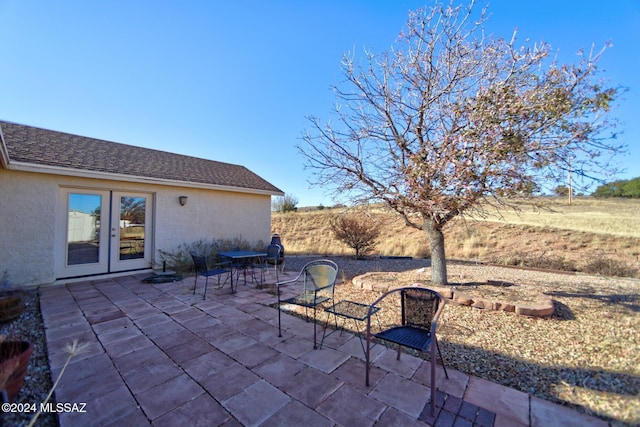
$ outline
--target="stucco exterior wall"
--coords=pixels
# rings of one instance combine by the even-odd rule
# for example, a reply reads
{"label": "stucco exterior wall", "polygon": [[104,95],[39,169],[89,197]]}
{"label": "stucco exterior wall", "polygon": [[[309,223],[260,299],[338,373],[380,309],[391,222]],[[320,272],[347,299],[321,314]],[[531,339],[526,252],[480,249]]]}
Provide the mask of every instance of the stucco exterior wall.
{"label": "stucco exterior wall", "polygon": [[[116,191],[126,191],[152,193],[154,198],[153,228],[153,263],[158,266],[157,249],[170,250],[181,244],[203,239],[232,239],[239,237],[251,243],[263,242],[268,243],[270,237],[271,199],[270,195],[261,195],[163,185],[136,183],[13,171],[0,168],[0,275],[7,269],[11,283],[18,285],[33,286],[55,282],[55,259],[63,249],[60,244],[62,230],[57,227],[59,188],[64,187]],[[180,206],[178,196],[189,196],[186,206]]]}
{"label": "stucco exterior wall", "polygon": [[57,192],[57,187],[53,179],[46,180],[44,175],[8,171],[0,168],[0,275],[6,270],[9,275],[9,282],[18,285],[32,285],[52,282],[54,273],[53,257],[55,237],[55,223]]}
{"label": "stucco exterior wall", "polygon": [[[266,245],[270,238],[271,216],[271,197],[267,196],[196,189],[174,189],[170,192],[158,192],[156,199],[156,249],[168,251],[176,248],[179,244],[192,242],[200,240],[241,238],[253,244],[261,241]],[[187,196],[188,200],[186,206],[180,206],[177,198],[182,195]]]}

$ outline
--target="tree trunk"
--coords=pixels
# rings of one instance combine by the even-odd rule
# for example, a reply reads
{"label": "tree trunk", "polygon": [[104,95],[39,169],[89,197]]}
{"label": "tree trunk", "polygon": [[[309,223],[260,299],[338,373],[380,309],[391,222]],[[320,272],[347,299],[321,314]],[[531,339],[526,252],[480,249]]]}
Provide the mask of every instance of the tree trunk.
{"label": "tree trunk", "polygon": [[431,254],[432,284],[440,286],[444,286],[448,285],[447,274],[445,252],[444,234],[443,234],[441,226],[437,224],[432,220],[426,217],[423,225],[423,229],[427,234],[430,240]]}

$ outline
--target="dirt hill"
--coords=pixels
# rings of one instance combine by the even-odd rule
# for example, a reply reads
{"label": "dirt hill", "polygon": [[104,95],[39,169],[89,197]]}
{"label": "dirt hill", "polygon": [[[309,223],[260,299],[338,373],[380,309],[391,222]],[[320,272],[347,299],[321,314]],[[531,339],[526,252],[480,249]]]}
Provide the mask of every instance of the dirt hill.
{"label": "dirt hill", "polygon": [[[571,205],[557,199],[546,199],[546,209],[523,208],[518,216],[509,211],[499,212],[483,220],[456,220],[445,227],[446,251],[448,258],[509,265],[522,265],[539,268],[587,272],[615,276],[640,276],[640,201],[585,198],[573,201]],[[272,217],[272,232],[280,234],[288,254],[353,254],[352,250],[334,238],[329,225],[330,218],[341,213],[341,209],[318,209],[286,214],[274,213]],[[379,209],[372,215],[386,224],[373,255],[429,257],[429,242],[424,232],[408,227],[393,213]]]}

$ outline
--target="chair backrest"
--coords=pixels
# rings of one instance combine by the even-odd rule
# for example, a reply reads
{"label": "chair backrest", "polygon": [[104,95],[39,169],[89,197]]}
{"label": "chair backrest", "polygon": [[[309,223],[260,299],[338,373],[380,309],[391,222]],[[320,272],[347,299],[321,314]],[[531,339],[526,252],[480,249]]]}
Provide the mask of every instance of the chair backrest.
{"label": "chair backrest", "polygon": [[303,267],[304,281],[304,287],[305,291],[315,291],[320,290],[332,292],[337,278],[338,268],[337,264],[330,260],[316,260],[308,263]]}
{"label": "chair backrest", "polygon": [[436,292],[430,289],[424,288],[405,288],[401,290],[402,324],[429,330],[433,319],[437,312],[440,304],[441,296]]}
{"label": "chair backrest", "polygon": [[191,253],[192,260],[193,260],[196,272],[205,272],[209,269],[208,268],[205,257],[194,253]]}
{"label": "chair backrest", "polygon": [[276,244],[271,244],[266,247],[267,258],[278,258],[280,254],[280,250],[281,250],[280,246]]}

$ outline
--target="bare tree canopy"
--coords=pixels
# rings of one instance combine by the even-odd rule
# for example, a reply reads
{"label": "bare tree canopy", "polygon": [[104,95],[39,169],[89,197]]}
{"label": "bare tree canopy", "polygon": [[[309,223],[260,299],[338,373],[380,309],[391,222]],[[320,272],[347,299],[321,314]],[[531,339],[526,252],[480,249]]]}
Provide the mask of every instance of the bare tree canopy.
{"label": "bare tree canopy", "polygon": [[561,65],[550,59],[551,49],[546,43],[517,47],[515,31],[510,40],[485,35],[486,9],[475,14],[473,0],[469,5],[437,4],[432,8],[411,12],[406,27],[391,50],[378,55],[368,52],[363,61],[358,62],[354,55],[345,55],[341,64],[345,82],[334,87],[337,100],[333,120],[325,123],[313,115],[299,147],[314,175],[315,184],[334,188],[336,193],[355,202],[383,201],[405,218],[408,225],[425,230],[430,237],[434,283],[447,284],[442,226],[489,197],[505,198],[530,194],[545,184],[553,188],[570,172],[576,177],[594,179],[610,170],[609,159],[626,148],[615,143],[616,121],[607,117],[613,102],[623,90],[600,81],[596,64],[604,50],[581,52],[577,64]]}

